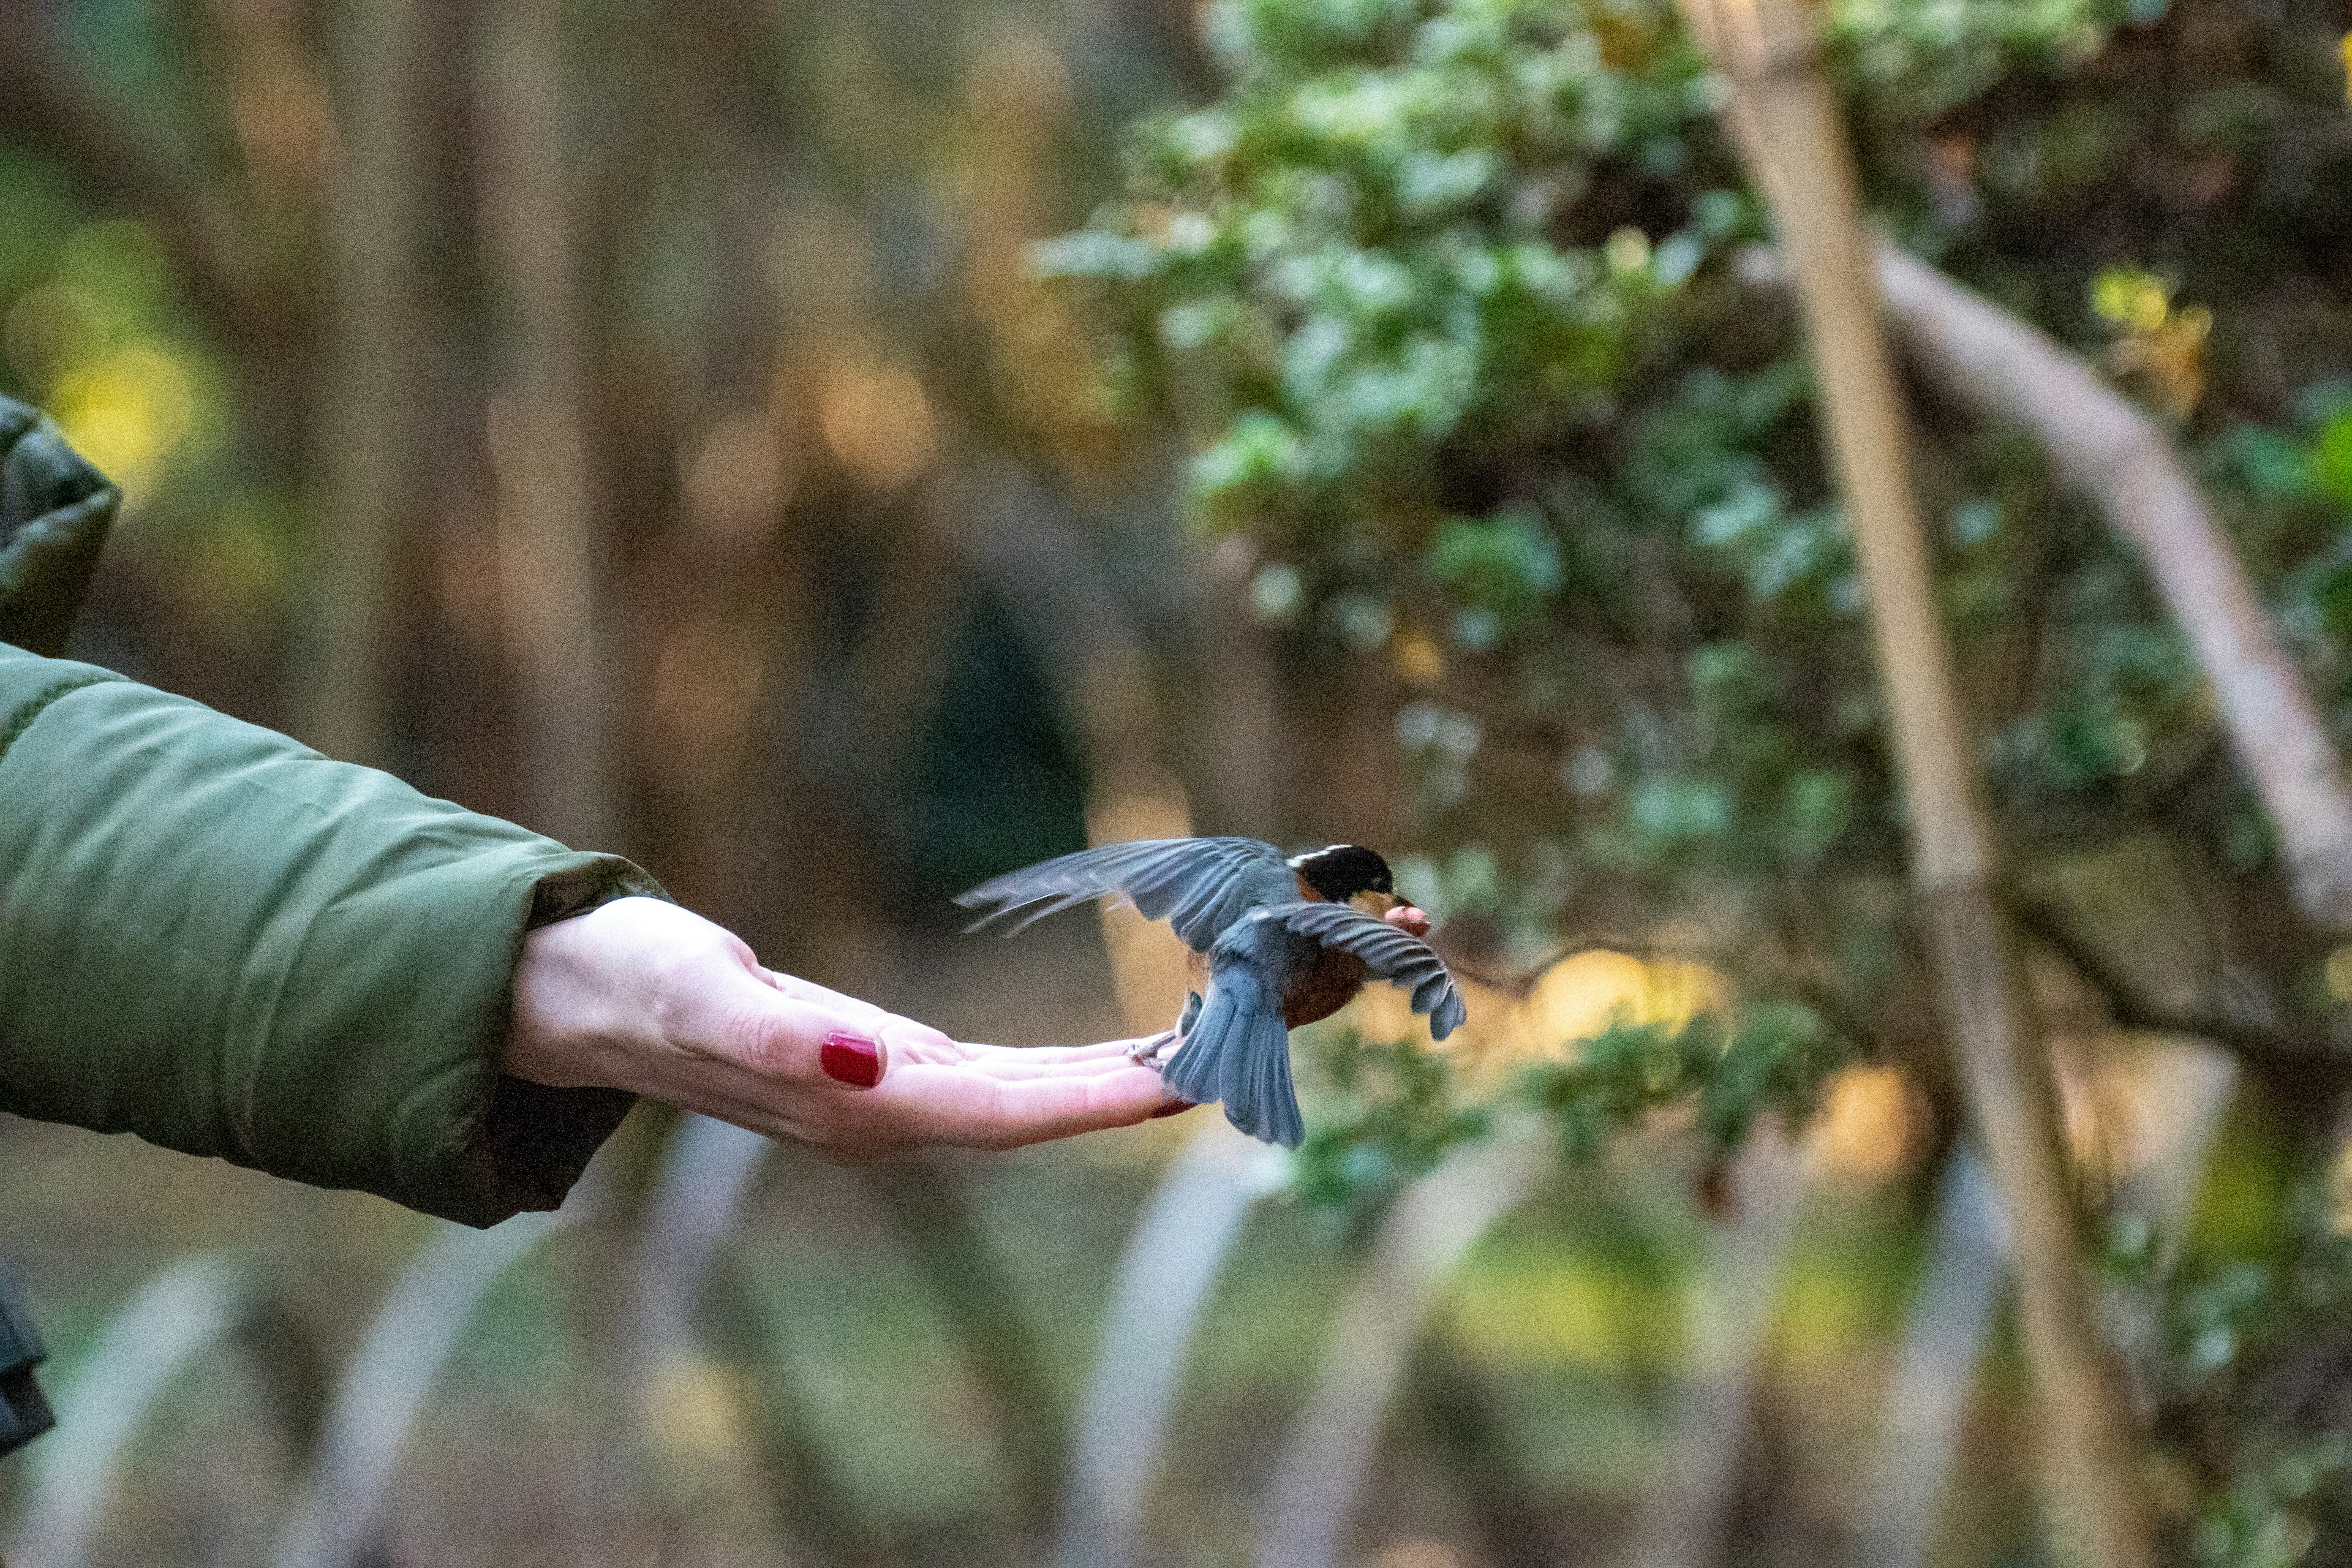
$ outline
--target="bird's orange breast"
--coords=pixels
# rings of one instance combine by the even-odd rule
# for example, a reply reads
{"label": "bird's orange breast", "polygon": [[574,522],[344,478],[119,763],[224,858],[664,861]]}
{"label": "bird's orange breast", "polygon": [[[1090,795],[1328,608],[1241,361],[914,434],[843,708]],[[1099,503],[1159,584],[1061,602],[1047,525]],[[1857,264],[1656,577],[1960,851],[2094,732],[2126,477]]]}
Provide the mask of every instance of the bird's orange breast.
{"label": "bird's orange breast", "polygon": [[1339,949],[1320,948],[1313,961],[1300,968],[1286,988],[1283,1002],[1286,1026],[1295,1028],[1326,1018],[1338,1011],[1359,993],[1370,973],[1363,960]]}

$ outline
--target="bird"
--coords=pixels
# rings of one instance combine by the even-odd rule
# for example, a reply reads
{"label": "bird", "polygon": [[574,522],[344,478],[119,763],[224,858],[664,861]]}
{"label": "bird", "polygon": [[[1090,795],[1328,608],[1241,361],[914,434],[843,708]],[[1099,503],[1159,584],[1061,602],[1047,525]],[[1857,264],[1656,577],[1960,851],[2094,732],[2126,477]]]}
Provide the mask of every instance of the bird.
{"label": "bird", "polygon": [[1409,990],[1413,1012],[1429,1016],[1432,1037],[1442,1041],[1466,1019],[1466,1006],[1444,962],[1426,942],[1428,916],[1396,895],[1390,866],[1375,850],[1347,843],[1292,855],[1248,837],[1206,837],[1128,841],[1069,854],[998,877],[956,897],[960,906],[987,909],[971,931],[1023,910],[1029,911],[1012,931],[1098,896],[1129,901],[1148,919],[1165,920],[1195,953],[1195,972],[1206,971],[1205,991],[1191,989],[1174,1028],[1138,1044],[1134,1056],[1159,1068],[1169,1089],[1192,1102],[1222,1101],[1231,1124],[1267,1143],[1296,1149],[1306,1136],[1289,1063],[1287,1032],[1336,1013],[1374,977]]}

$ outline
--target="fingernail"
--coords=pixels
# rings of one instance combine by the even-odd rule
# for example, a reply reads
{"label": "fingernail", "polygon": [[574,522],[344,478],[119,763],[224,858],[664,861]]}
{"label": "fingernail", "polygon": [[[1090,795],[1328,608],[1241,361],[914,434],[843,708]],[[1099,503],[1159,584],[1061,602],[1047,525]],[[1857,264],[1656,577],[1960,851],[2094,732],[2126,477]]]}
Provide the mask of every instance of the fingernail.
{"label": "fingernail", "polygon": [[1178,1100],[1168,1103],[1150,1113],[1149,1119],[1156,1119],[1176,1115],[1198,1108],[1200,1102],[1193,1102]]}
{"label": "fingernail", "polygon": [[877,1041],[848,1031],[837,1031],[825,1036],[821,1045],[820,1065],[826,1077],[856,1088],[873,1088],[882,1079],[884,1068],[881,1048]]}

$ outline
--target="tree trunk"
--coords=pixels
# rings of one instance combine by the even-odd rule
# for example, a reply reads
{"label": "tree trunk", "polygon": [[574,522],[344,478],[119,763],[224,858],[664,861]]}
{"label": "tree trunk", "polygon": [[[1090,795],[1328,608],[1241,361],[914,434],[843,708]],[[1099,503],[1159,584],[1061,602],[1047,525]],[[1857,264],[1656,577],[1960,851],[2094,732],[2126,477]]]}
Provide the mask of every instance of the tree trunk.
{"label": "tree trunk", "polygon": [[483,142],[481,221],[493,272],[509,319],[506,386],[492,401],[489,434],[500,584],[520,689],[525,812],[530,826],[583,848],[614,848],[610,696],[600,548],[585,433],[584,327],[577,271],[573,182],[567,158],[566,82],[559,8],[553,0],[518,0],[485,9],[476,77]]}
{"label": "tree trunk", "polygon": [[338,112],[338,153],[328,190],[325,375],[319,458],[323,497],[314,556],[312,679],[292,703],[308,742],[338,759],[384,765],[385,653],[399,529],[414,504],[423,432],[426,354],[417,340],[421,304],[416,253],[423,177],[415,101],[423,30],[415,0],[380,0],[326,18]]}
{"label": "tree trunk", "polygon": [[2032,1039],[2017,964],[1991,894],[1996,852],[1979,794],[1912,489],[1899,393],[1883,339],[1848,148],[1816,56],[1811,18],[1794,0],[1685,0],[1696,34],[1731,79],[1728,121],[1771,212],[1794,273],[1819,371],[1828,443],[1857,544],[1912,831],[1917,906],[1961,1079],[2012,1226],[2025,1347],[2042,1407],[2045,1490],[2062,1556],[2099,1568],[2145,1568],[2155,1562],[2149,1522],[2135,1474],[2134,1435],[2116,1372],[2099,1336],[2081,1265],[2050,1063]]}

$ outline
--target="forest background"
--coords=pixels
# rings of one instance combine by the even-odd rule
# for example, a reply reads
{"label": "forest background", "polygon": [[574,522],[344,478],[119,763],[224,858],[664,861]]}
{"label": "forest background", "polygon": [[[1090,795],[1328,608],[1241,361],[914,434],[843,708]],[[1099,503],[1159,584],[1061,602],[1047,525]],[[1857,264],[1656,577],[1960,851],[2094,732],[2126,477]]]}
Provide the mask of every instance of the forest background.
{"label": "forest background", "polygon": [[[11,1563],[2317,1563],[2352,1561],[2349,837],[2337,752],[2352,716],[2352,132],[2340,7],[2302,0],[1837,0],[1819,9],[1625,0],[1154,0],[304,6],[276,0],[8,0],[0,5],[0,390],[45,406],[128,499],[75,652],[576,843],[625,851],[783,967],[981,1038],[1057,1042],[1156,1027],[1181,993],[1167,948],[1129,921],[1066,919],[1009,944],[962,938],[948,896],[994,871],[1092,840],[1201,830],[1382,846],[1474,987],[1472,1029],[1442,1051],[1378,997],[1300,1041],[1311,1142],[1269,1162],[1200,1115],[1024,1155],[841,1170],[641,1110],[563,1224],[464,1236],[392,1209],[56,1128],[5,1126],[6,1239],[52,1339],[62,1430],[0,1469]],[[1938,682],[1879,564],[1913,505],[1950,656],[1958,795],[1936,795],[1906,697]],[[1959,1006],[1935,846],[1989,823],[1990,1006]],[[1898,380],[1822,312],[1883,286]],[[1984,1076],[1986,1016],[2016,1026],[2009,1079]]]}

